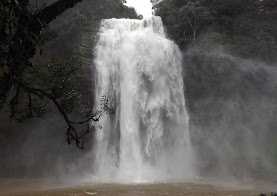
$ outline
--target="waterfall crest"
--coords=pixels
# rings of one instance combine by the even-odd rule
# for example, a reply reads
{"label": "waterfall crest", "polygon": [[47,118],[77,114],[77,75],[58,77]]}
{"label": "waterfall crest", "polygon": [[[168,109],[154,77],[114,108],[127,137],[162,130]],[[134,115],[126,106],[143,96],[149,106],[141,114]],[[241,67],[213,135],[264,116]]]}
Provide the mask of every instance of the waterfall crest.
{"label": "waterfall crest", "polygon": [[184,86],[182,76],[182,56],[177,46],[171,41],[166,38],[163,25],[160,17],[153,17],[145,20],[118,19],[103,20],[100,27],[97,44],[95,48],[95,106],[99,106],[99,100],[103,94],[107,94],[112,106],[116,110],[115,114],[103,117],[100,122],[103,128],[96,132],[94,152],[95,159],[94,170],[98,180],[109,181],[131,182],[173,180],[183,180],[189,178],[193,175],[192,162],[192,151],[188,126],[189,118],[185,107]]}

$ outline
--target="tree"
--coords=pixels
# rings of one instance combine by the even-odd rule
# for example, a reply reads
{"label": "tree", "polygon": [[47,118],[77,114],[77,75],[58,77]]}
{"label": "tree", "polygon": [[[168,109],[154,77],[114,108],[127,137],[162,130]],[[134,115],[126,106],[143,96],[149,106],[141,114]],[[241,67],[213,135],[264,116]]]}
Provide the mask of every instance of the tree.
{"label": "tree", "polygon": [[[25,121],[35,116],[40,117],[50,110],[53,104],[62,115],[67,125],[67,140],[69,144],[74,141],[79,148],[83,148],[83,140],[88,133],[96,129],[96,125],[92,122],[98,122],[100,117],[107,112],[113,112],[108,106],[108,100],[106,96],[102,97],[101,109],[98,111],[93,111],[90,106],[83,114],[83,117],[76,121],[70,119],[71,113],[75,110],[80,96],[72,87],[74,83],[71,77],[80,63],[74,58],[70,59],[68,63],[63,63],[53,59],[49,64],[43,65],[35,65],[31,63],[30,59],[35,53],[38,46],[49,39],[42,34],[49,23],[66,10],[82,0],[60,0],[47,7],[40,9],[33,9],[29,4],[28,0],[5,0],[0,2],[0,10],[1,14],[0,19],[0,44],[0,111],[6,105],[9,109],[11,113],[11,117],[19,121]],[[50,105],[47,100],[51,101]]]}
{"label": "tree", "polygon": [[208,7],[203,6],[199,1],[195,1],[193,2],[189,2],[179,10],[179,13],[185,22],[186,23],[188,23],[191,28],[193,35],[193,40],[195,43],[197,32],[201,24],[202,24],[211,20],[211,13]]}
{"label": "tree", "polygon": [[74,5],[83,0],[60,0],[53,4],[41,10],[31,10],[28,0],[23,0],[19,1],[15,0],[3,0],[0,4],[0,10],[1,14],[0,19],[0,44],[0,85],[0,109],[2,109],[11,89],[16,82],[15,78],[19,79],[24,71],[28,66],[32,66],[30,59],[36,52],[36,47],[39,41],[41,31],[53,20],[59,15],[69,8],[74,6]]}
{"label": "tree", "polygon": [[[43,117],[48,112],[52,110],[54,105],[62,116],[67,125],[67,132],[66,130],[67,141],[70,145],[73,140],[78,147],[83,149],[85,137],[91,132],[96,130],[99,126],[97,123],[102,115],[109,112],[112,113],[113,111],[108,105],[108,100],[107,96],[103,95],[101,101],[101,109],[94,112],[92,104],[88,104],[83,110],[79,110],[80,101],[81,95],[74,89],[75,83],[73,76],[81,65],[78,59],[72,58],[66,63],[61,62],[56,59],[52,59],[50,63],[43,65],[34,65],[31,67],[27,67],[24,74],[23,79],[16,81],[17,85],[14,85],[9,107],[12,119],[15,119],[20,122],[24,122],[34,117]],[[75,120],[71,120],[73,117]]]}
{"label": "tree", "polygon": [[263,1],[265,9],[265,10],[270,13],[275,13],[276,15],[277,11],[277,2],[274,0],[265,0]]}

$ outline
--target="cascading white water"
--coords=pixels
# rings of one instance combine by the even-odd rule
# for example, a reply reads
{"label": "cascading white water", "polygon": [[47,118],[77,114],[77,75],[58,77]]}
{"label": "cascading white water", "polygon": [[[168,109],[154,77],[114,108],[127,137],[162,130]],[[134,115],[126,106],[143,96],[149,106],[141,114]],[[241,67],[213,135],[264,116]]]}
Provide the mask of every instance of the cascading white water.
{"label": "cascading white water", "polygon": [[110,19],[102,21],[99,33],[99,39],[95,49],[95,94],[96,106],[100,106],[98,101],[103,94],[107,94],[112,106],[116,110],[115,114],[105,116],[101,120],[102,129],[97,132],[95,140],[95,172],[98,180],[127,182],[177,180],[183,180],[189,178],[193,175],[192,162],[192,152],[188,124],[189,118],[185,108],[184,87],[182,76],[182,56],[177,46],[165,36],[163,25],[160,17],[153,17],[148,19],[141,20],[121,19]]}

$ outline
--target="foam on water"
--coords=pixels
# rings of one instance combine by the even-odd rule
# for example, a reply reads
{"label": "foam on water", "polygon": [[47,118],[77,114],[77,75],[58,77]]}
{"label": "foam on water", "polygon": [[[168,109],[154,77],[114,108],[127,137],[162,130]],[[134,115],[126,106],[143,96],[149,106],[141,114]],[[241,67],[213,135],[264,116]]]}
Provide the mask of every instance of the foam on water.
{"label": "foam on water", "polygon": [[192,151],[188,126],[189,118],[185,107],[184,86],[182,76],[182,56],[177,46],[171,41],[166,38],[163,25],[160,17],[153,17],[145,20],[116,19],[102,20],[97,43],[95,50],[95,104],[99,107],[99,100],[103,94],[108,94],[111,106],[115,107],[115,114],[103,117],[100,122],[103,128],[96,133],[95,142],[94,165],[95,177],[100,181],[141,182],[172,180],[183,180],[193,176],[192,157]]}

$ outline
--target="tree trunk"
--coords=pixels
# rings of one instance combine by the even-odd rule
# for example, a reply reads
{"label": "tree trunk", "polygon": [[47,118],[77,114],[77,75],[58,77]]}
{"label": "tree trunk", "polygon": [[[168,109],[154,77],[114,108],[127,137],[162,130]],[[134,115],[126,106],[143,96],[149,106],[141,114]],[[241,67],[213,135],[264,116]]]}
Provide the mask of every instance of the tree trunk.
{"label": "tree trunk", "polygon": [[195,29],[193,29],[193,44],[195,44],[196,36],[196,34],[197,30]]}

